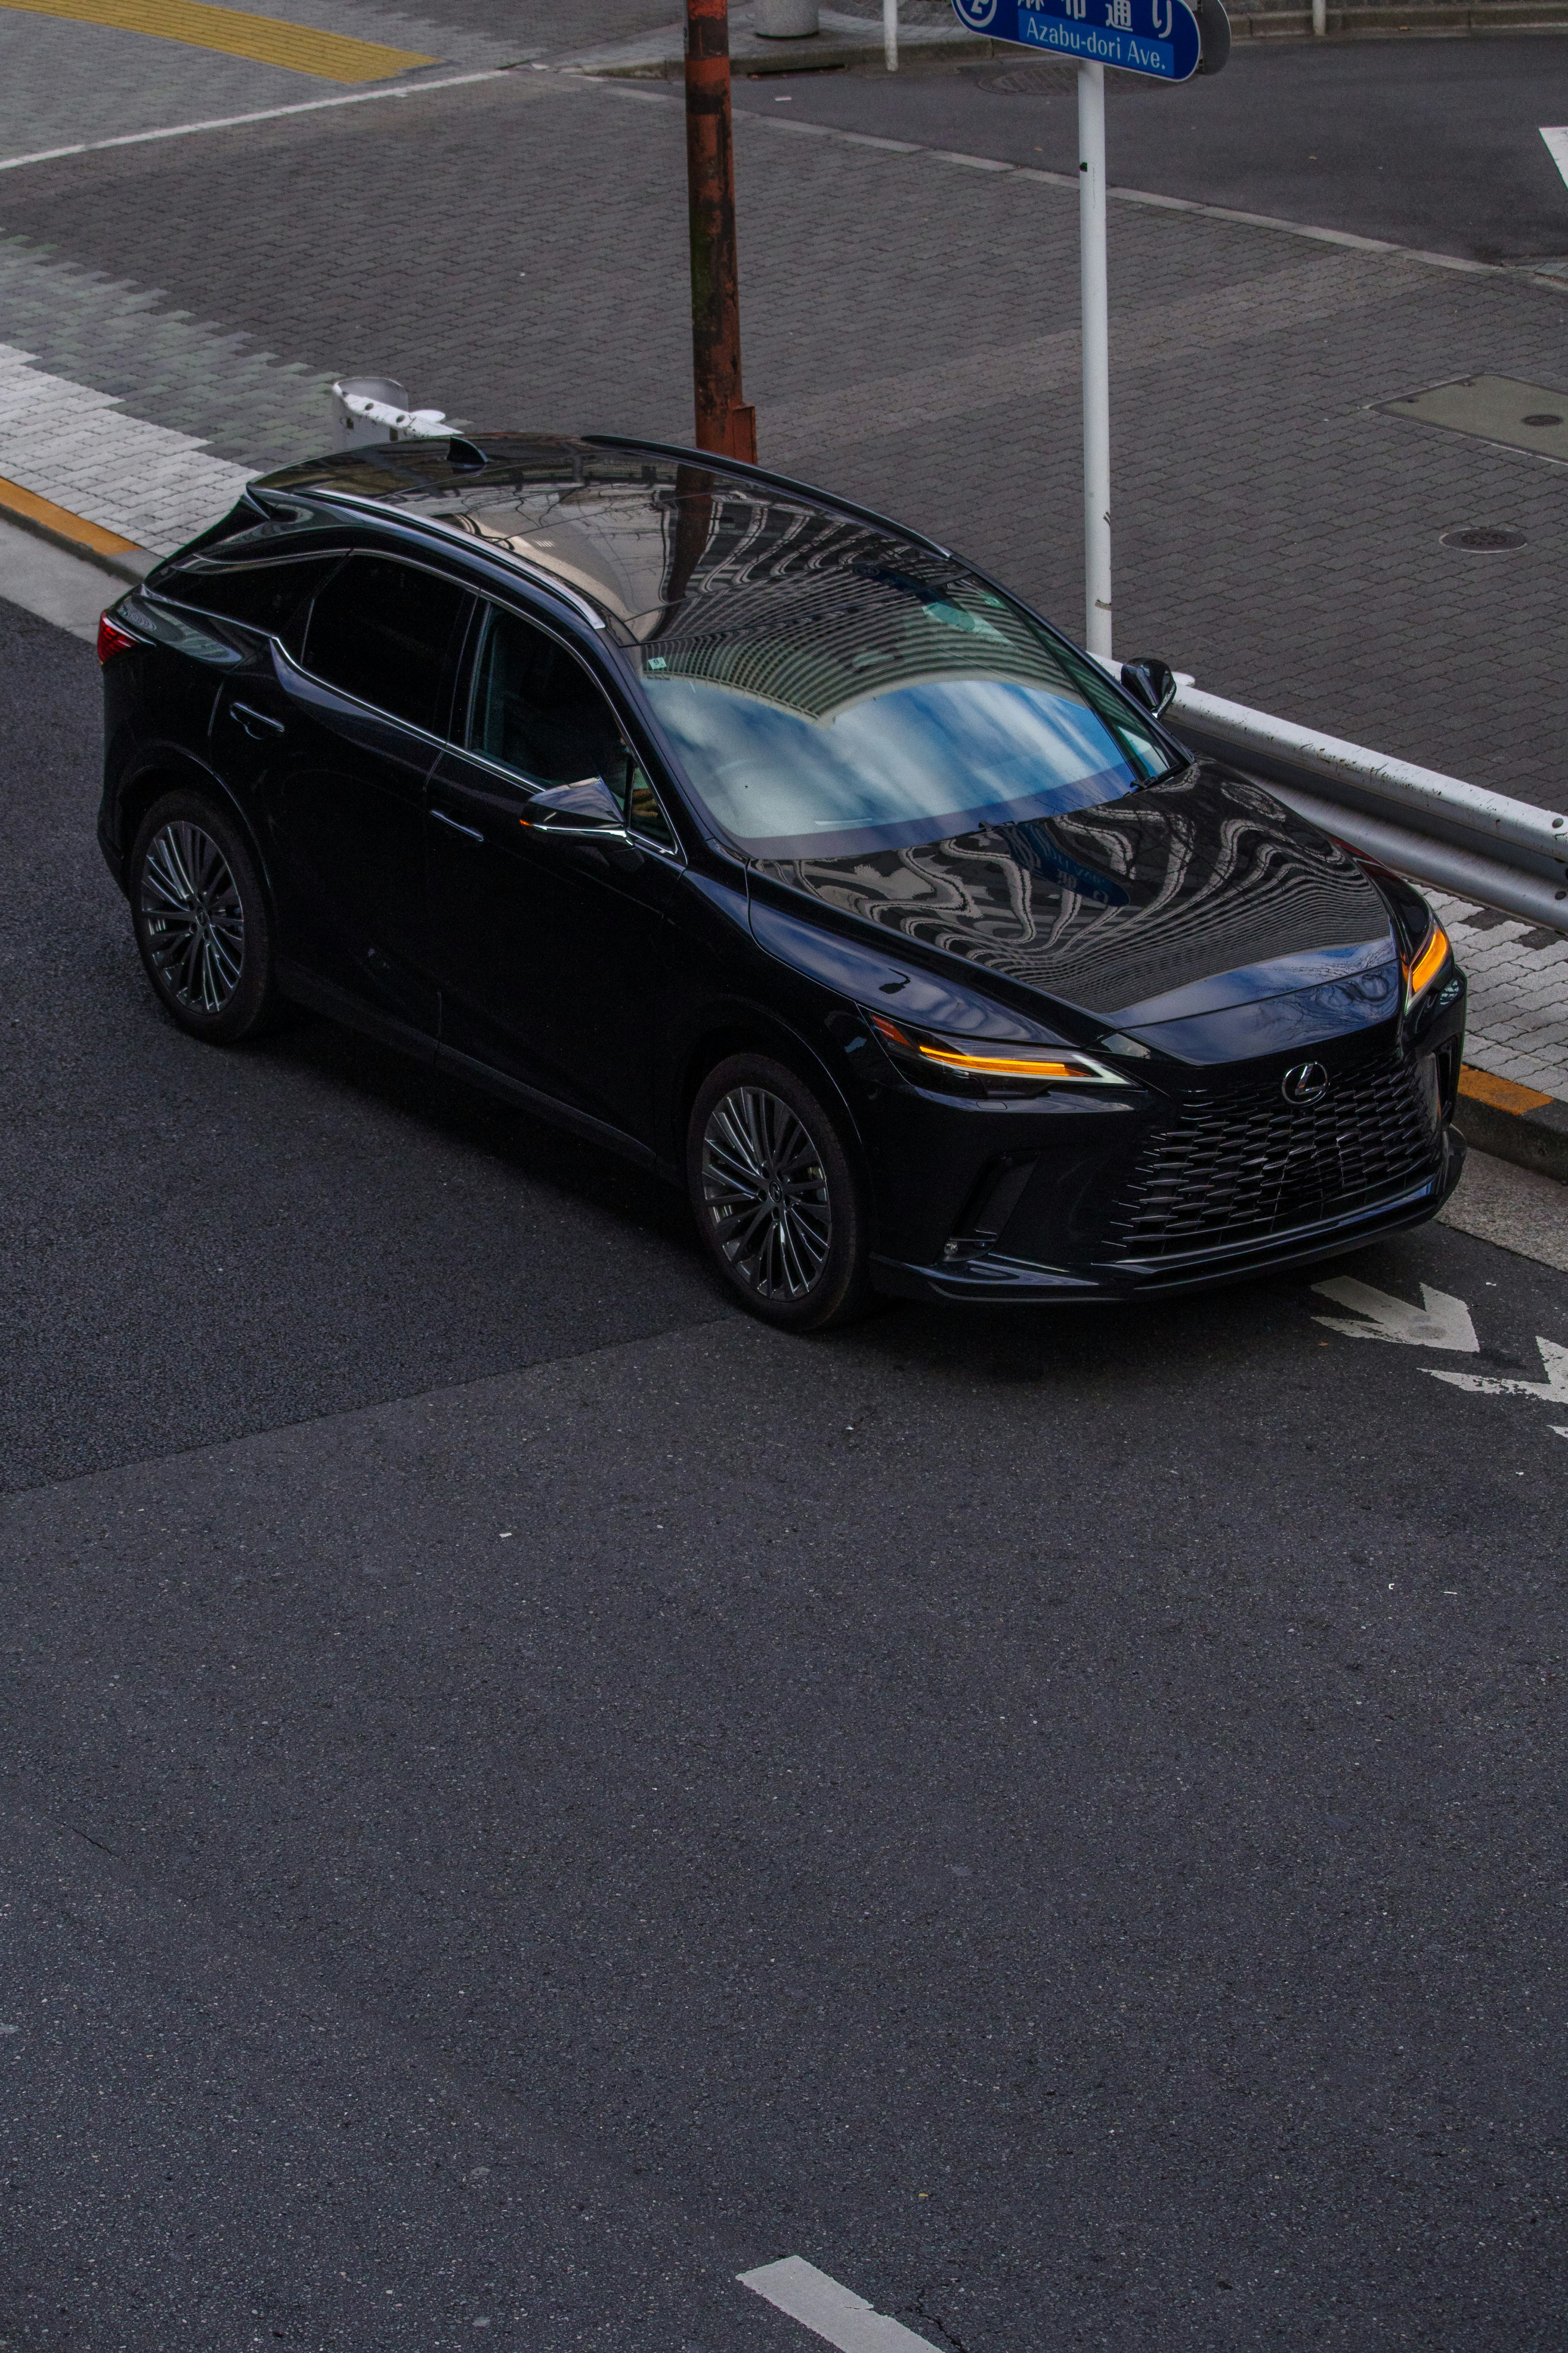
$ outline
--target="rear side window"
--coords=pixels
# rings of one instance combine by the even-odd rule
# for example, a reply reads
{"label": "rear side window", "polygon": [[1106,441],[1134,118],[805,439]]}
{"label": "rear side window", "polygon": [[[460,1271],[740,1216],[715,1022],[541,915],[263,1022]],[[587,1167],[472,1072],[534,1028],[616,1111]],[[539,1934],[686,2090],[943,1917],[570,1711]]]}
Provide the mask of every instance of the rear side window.
{"label": "rear side window", "polygon": [[154,585],[158,595],[218,617],[237,621],[271,635],[281,634],[291,614],[326,578],[342,555],[332,554],[248,563],[226,563],[217,558],[196,556],[162,572]]}
{"label": "rear side window", "polygon": [[429,732],[437,732],[441,719],[441,687],[447,651],[468,601],[467,591],[423,568],[380,556],[355,554],[319,594],[310,611],[303,651],[303,666],[314,675],[348,694]]}

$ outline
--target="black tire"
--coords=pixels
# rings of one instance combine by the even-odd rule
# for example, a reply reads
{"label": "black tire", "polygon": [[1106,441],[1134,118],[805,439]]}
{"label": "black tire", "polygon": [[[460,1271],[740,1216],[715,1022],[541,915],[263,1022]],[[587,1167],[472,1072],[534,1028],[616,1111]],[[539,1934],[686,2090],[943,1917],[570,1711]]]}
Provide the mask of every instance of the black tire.
{"label": "black tire", "polygon": [[275,1023],[281,1009],[275,976],[270,914],[254,860],[239,828],[216,803],[187,789],[165,794],[151,807],[135,834],[126,876],[136,940],[145,971],[163,1008],[183,1030],[207,1042],[227,1045],[259,1034]]}
{"label": "black tire", "polygon": [[867,1224],[859,1186],[835,1121],[795,1071],[767,1056],[747,1053],[728,1058],[710,1071],[696,1096],[688,1127],[687,1168],[689,1198],[703,1240],[726,1282],[749,1311],[777,1328],[805,1334],[842,1325],[864,1312],[870,1300]]}

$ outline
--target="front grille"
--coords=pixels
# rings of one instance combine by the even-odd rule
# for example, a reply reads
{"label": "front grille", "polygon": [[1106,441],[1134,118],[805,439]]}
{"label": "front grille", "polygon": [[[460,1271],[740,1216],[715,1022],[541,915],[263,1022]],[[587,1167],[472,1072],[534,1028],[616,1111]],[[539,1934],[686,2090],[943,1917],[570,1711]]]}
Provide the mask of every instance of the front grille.
{"label": "front grille", "polygon": [[1149,1137],[1106,1227],[1112,1255],[1143,1261],[1263,1240],[1271,1235],[1366,1208],[1419,1181],[1433,1167],[1437,1129],[1436,1093],[1410,1061],[1396,1060],[1334,1077],[1326,1096],[1313,1106],[1292,1106],[1282,1100],[1279,1082],[1237,1093],[1194,1092],[1184,1101],[1173,1120]]}

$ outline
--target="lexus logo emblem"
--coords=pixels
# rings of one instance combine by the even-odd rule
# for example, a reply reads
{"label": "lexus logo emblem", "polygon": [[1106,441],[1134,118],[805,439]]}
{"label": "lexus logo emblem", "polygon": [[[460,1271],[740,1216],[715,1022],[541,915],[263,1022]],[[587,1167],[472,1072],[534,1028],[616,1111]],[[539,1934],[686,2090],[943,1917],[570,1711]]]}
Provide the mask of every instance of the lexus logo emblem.
{"label": "lexus logo emblem", "polygon": [[1281,1082],[1281,1092],[1287,1103],[1300,1107],[1317,1103],[1326,1092],[1329,1085],[1329,1073],[1320,1062],[1310,1061],[1293,1066],[1285,1074]]}

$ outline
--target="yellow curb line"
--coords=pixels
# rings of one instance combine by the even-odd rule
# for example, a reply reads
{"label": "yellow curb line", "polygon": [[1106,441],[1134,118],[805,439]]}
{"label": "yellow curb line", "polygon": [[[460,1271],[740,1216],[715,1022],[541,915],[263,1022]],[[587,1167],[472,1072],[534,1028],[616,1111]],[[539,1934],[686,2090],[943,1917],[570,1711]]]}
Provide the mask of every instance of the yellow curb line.
{"label": "yellow curb line", "polygon": [[1495,1109],[1519,1115],[1545,1107],[1555,1100],[1551,1095],[1485,1071],[1473,1066],[1463,1065],[1459,1083],[1459,1095],[1487,1103]]}
{"label": "yellow curb line", "polygon": [[84,557],[123,580],[137,584],[155,560],[151,552],[10,480],[0,478],[0,520],[15,522],[78,556]]}
{"label": "yellow curb line", "polygon": [[373,81],[437,62],[433,58],[268,16],[205,4],[205,0],[0,0],[2,7],[166,39],[343,83]]}

